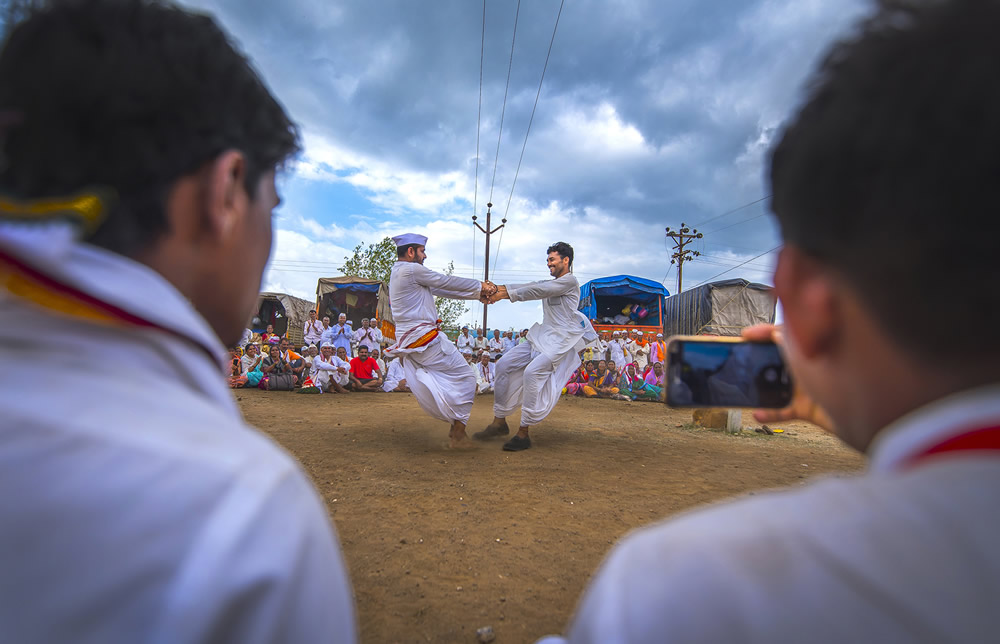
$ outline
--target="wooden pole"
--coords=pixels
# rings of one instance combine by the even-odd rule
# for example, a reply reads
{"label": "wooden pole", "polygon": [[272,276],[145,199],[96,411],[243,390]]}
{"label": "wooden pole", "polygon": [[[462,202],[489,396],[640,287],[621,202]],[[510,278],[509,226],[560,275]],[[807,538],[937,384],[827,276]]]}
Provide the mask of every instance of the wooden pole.
{"label": "wooden pole", "polygon": [[[504,227],[507,220],[503,217],[501,225],[491,230],[491,213],[492,203],[487,203],[486,223],[486,227],[484,228],[478,224],[475,213],[472,218],[474,225],[485,234],[486,242],[484,268],[484,276],[483,281],[487,281],[489,276],[490,239],[492,234]],[[483,331],[486,333],[488,316],[488,305],[484,303],[483,308]]]}

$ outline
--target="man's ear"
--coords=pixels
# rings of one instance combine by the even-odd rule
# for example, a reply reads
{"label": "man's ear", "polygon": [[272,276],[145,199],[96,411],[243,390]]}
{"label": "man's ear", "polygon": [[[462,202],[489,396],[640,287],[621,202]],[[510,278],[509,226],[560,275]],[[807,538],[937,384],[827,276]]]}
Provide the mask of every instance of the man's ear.
{"label": "man's ear", "polygon": [[208,169],[208,184],[206,194],[207,225],[217,240],[226,240],[242,218],[246,216],[250,199],[245,187],[247,169],[244,154],[236,150],[227,150],[216,157]]}
{"label": "man's ear", "polygon": [[842,324],[838,284],[835,274],[831,269],[793,245],[786,245],[780,253],[774,277],[775,291],[782,304],[785,332],[791,335],[803,358],[812,359],[823,356],[835,347]]}

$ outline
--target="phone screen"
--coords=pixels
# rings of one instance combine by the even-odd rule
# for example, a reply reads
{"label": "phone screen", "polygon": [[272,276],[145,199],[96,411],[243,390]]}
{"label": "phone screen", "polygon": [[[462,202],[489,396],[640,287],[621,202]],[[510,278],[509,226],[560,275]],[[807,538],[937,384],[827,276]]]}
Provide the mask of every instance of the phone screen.
{"label": "phone screen", "polygon": [[791,402],[793,389],[791,377],[775,344],[760,342],[727,342],[677,339],[671,342],[668,348],[668,365],[665,379],[667,404],[674,407],[783,408]]}

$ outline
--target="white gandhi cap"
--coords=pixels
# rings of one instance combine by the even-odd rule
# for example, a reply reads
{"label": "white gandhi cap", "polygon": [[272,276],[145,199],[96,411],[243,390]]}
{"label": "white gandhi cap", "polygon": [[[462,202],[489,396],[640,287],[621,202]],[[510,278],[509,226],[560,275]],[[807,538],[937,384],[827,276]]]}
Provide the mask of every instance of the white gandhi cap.
{"label": "white gandhi cap", "polygon": [[401,247],[413,244],[424,246],[426,246],[427,238],[428,237],[412,233],[407,233],[392,237],[397,247]]}

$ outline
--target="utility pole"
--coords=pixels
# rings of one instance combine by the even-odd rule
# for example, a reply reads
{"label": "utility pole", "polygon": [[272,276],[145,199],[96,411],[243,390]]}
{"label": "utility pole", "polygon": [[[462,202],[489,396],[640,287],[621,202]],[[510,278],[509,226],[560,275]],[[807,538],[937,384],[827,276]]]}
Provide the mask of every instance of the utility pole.
{"label": "utility pole", "polygon": [[[505,217],[501,219],[501,224],[494,229],[491,229],[491,213],[492,203],[487,203],[486,224],[485,228],[478,224],[477,219],[477,215],[473,213],[472,220],[475,226],[485,234],[486,240],[484,270],[484,276],[483,281],[487,281],[489,273],[490,240],[491,235],[504,227],[507,221]],[[487,326],[487,310],[488,306],[485,302],[483,305],[483,331],[486,332]]]}
{"label": "utility pole", "polygon": [[701,239],[704,235],[696,230],[688,228],[682,221],[680,230],[672,231],[670,227],[666,227],[666,235],[674,240],[675,244],[673,249],[677,250],[671,256],[671,264],[677,264],[678,268],[678,284],[677,293],[682,292],[682,274],[684,261],[691,261],[693,257],[700,256],[701,253],[697,251],[685,250],[685,246],[695,239]]}

